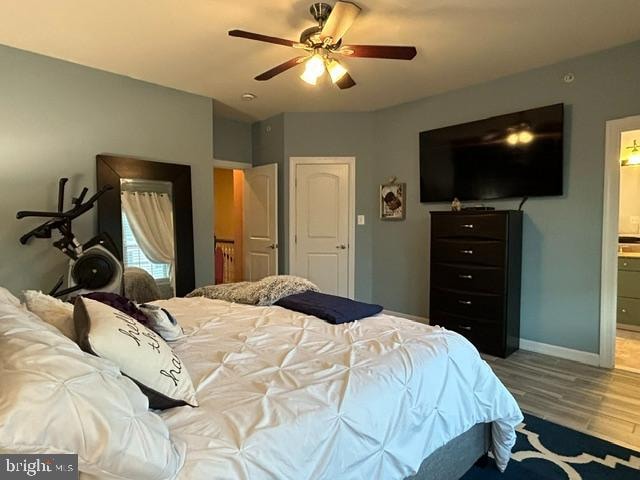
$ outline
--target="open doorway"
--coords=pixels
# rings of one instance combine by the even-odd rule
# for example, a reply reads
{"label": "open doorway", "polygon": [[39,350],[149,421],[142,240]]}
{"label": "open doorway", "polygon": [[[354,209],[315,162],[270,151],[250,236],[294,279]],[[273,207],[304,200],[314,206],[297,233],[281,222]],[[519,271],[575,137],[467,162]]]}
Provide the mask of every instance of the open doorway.
{"label": "open doorway", "polygon": [[601,342],[600,349],[601,365],[640,373],[640,116],[607,122],[607,137],[603,221],[603,242],[601,320]]}
{"label": "open doorway", "polygon": [[215,284],[239,282],[243,280],[243,203],[244,171],[239,169],[214,168],[214,254]]}
{"label": "open doorway", "polygon": [[618,270],[617,304],[615,364],[617,368],[634,371],[640,373],[640,129],[622,131],[620,145],[620,180]]}

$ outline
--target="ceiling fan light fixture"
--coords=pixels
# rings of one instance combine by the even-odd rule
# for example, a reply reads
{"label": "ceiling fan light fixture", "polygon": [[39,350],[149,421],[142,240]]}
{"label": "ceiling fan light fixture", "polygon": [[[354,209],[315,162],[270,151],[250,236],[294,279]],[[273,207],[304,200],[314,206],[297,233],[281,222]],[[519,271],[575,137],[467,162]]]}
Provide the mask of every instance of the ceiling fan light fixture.
{"label": "ceiling fan light fixture", "polygon": [[361,12],[361,8],[351,0],[334,0],[331,5],[321,1],[312,4],[310,11],[317,24],[306,29],[299,35],[299,42],[286,39],[238,29],[229,30],[229,36],[294,48],[302,51],[300,55],[270,69],[255,77],[255,81],[267,81],[305,62],[305,72],[299,77],[307,83],[315,85],[327,69],[333,83],[342,91],[353,87],[357,84],[343,65],[333,59],[333,55],[343,55],[351,57],[403,60],[412,60],[417,54],[416,48],[412,46],[384,45],[343,45],[343,37],[352,26]]}
{"label": "ceiling fan light fixture", "polygon": [[336,83],[348,73],[347,70],[341,63],[334,59],[328,59],[326,65],[328,71],[332,81],[334,84]]}
{"label": "ceiling fan light fixture", "polygon": [[307,60],[305,67],[305,71],[312,75],[316,77],[320,77],[324,73],[325,69],[325,65],[323,55],[316,53]]}
{"label": "ceiling fan light fixture", "polygon": [[319,77],[312,74],[306,69],[305,70],[300,76],[301,79],[307,83],[314,86],[317,85],[317,81]]}
{"label": "ceiling fan light fixture", "polygon": [[312,85],[316,85],[319,77],[324,73],[325,69],[325,63],[324,58],[320,53],[316,53],[306,60],[305,66],[305,70],[300,78],[306,82]]}

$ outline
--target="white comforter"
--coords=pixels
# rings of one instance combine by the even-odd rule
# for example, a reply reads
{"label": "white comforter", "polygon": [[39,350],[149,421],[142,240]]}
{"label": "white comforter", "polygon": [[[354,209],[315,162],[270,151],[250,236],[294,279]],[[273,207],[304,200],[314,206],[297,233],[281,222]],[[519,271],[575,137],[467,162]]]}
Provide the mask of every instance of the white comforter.
{"label": "white comforter", "polygon": [[468,341],[456,333],[385,314],[338,326],[278,307],[255,307],[202,298],[189,298],[155,302],[170,310],[183,326],[188,337],[172,344],[192,375],[200,408],[179,407],[161,413],[176,441],[187,443],[187,458],[178,476],[179,480],[214,479],[296,479],[402,479],[416,472],[425,457],[478,422],[493,422],[493,452],[500,469],[506,466],[515,438],[514,428],[523,418],[514,399]]}

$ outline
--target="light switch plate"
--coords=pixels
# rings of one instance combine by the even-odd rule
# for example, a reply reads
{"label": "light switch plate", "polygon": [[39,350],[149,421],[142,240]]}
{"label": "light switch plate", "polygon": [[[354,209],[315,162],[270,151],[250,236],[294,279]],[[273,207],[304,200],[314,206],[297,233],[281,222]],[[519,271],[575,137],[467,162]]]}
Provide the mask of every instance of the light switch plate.
{"label": "light switch plate", "polygon": [[363,215],[358,215],[357,218],[357,224],[360,225],[365,225],[365,216]]}

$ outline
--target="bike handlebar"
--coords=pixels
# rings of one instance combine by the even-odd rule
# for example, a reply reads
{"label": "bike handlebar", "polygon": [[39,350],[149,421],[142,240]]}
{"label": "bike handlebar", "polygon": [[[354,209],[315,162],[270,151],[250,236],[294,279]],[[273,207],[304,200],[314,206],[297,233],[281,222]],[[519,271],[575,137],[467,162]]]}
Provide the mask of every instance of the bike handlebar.
{"label": "bike handlebar", "polygon": [[76,202],[76,206],[65,212],[23,211],[17,212],[16,217],[18,219],[29,217],[37,217],[50,218],[49,220],[20,237],[20,243],[26,244],[31,237],[40,235],[50,239],[52,229],[57,229],[64,226],[67,222],[70,226],[70,221],[90,210],[101,196],[108,191],[113,189],[111,185],[107,185],[97,192],[84,203],[82,202],[88,190],[84,188]]}

